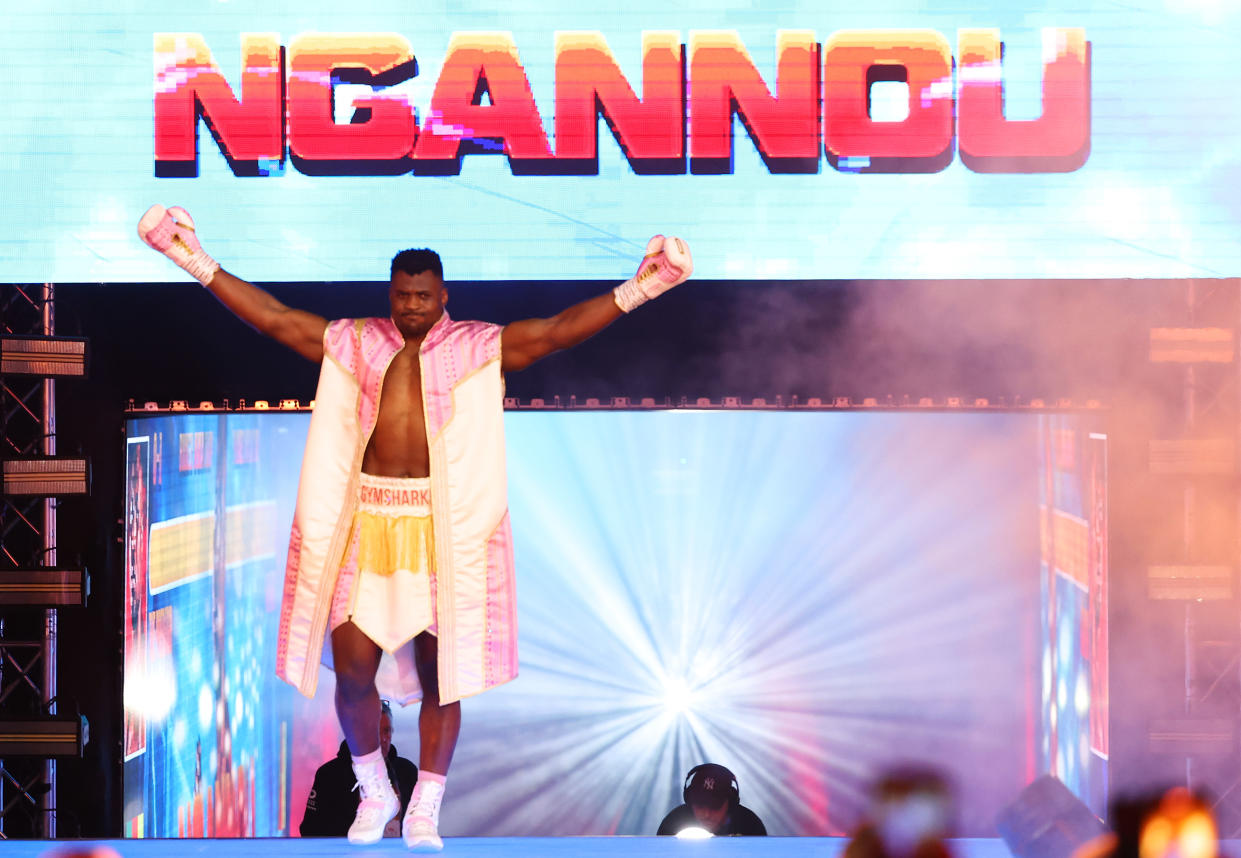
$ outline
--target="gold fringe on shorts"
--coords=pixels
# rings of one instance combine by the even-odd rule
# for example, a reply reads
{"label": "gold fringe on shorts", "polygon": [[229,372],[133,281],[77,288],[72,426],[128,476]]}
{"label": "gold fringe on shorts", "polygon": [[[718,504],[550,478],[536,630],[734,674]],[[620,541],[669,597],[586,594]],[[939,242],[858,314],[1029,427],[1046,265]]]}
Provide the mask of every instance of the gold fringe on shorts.
{"label": "gold fringe on shorts", "polygon": [[356,537],[358,541],[357,567],[359,572],[388,577],[398,570],[405,570],[418,574],[429,574],[432,568],[434,553],[434,540],[431,516],[395,516],[360,510],[355,515],[350,536],[350,543]]}

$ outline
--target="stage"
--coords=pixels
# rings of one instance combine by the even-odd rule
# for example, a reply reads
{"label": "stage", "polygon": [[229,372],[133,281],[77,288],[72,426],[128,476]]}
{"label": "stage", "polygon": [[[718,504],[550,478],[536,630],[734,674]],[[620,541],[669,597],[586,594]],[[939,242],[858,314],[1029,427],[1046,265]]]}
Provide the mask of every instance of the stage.
{"label": "stage", "polygon": [[[777,856],[811,856],[815,858],[834,858],[843,852],[848,839],[831,837],[733,837],[694,841],[665,837],[645,836],[641,837],[502,837],[446,838],[443,855],[451,858],[576,858],[580,856],[662,858],[770,858]],[[400,839],[389,839],[370,847],[353,847],[340,838],[262,838],[258,839],[160,839],[63,842],[52,844],[45,841],[9,841],[2,847],[6,858],[52,858],[59,855],[81,854],[92,847],[107,847],[125,858],[188,858],[192,856],[239,858],[284,858],[290,856],[333,856],[354,854],[363,857],[410,855]],[[950,840],[955,858],[1010,858],[1010,852],[1001,840],[980,838]]]}

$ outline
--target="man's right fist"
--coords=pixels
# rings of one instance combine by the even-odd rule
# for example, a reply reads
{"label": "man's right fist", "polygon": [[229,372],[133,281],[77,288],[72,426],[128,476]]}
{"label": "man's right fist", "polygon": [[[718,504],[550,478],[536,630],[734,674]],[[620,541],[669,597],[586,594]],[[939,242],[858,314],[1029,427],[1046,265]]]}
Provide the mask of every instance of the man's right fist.
{"label": "man's right fist", "polygon": [[626,313],[688,279],[692,273],[692,261],[687,243],[679,238],[656,235],[648,242],[646,253],[635,276],[614,288],[614,299],[618,307]]}
{"label": "man's right fist", "polygon": [[164,254],[205,286],[209,283],[220,266],[216,261],[203,251],[195,234],[192,219],[186,211],[179,207],[166,208],[156,203],[140,219],[137,227],[139,235],[145,243]]}

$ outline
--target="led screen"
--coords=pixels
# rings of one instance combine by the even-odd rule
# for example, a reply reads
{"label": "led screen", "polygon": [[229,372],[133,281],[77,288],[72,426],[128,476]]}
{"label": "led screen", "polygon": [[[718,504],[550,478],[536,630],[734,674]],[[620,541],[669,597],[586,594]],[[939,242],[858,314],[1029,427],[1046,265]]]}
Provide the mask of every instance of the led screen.
{"label": "led screen", "polygon": [[[509,489],[518,573],[521,674],[508,685],[467,700],[442,830],[453,835],[650,834],[678,798],[684,771],[706,759],[726,764],[738,775],[742,798],[776,834],[844,834],[864,811],[869,780],[890,764],[913,761],[944,769],[956,786],[961,834],[992,836],[994,813],[1038,773],[1055,772],[1094,806],[1106,759],[1106,637],[1087,632],[1106,584],[1105,442],[1081,416],[989,413],[682,411],[518,412],[507,413]],[[317,697],[307,702],[274,677],[274,647],[287,535],[308,415],[272,412],[159,415],[128,421],[125,820],[129,836],[260,836],[296,833],[315,768],[335,754],[340,738],[332,706],[332,674],[323,668]],[[417,762],[416,713],[398,709],[394,745]]]}
{"label": "led screen", "polygon": [[1236,277],[1241,257],[1241,213],[1235,198],[1241,71],[1231,58],[1241,33],[1241,6],[1219,0],[1094,3],[1077,0],[855,3],[827,0],[774,3],[634,2],[588,6],[567,0],[411,4],[394,0],[247,4],[59,1],[10,9],[0,32],[0,58],[11,94],[0,117],[0,180],[7,194],[0,220],[0,278],[6,281],[164,281],[181,276],[134,236],[137,217],[153,202],[187,207],[209,252],[251,281],[383,280],[395,250],[428,245],[444,254],[449,279],[624,279],[654,231],[682,235],[695,251],[698,277],[731,279]]}
{"label": "led screen", "polygon": [[1041,698],[1043,731],[1040,766],[1057,776],[1101,818],[1107,817],[1107,761],[1109,757],[1108,629],[1107,458],[1106,436],[1097,432],[1082,432],[1079,422],[1054,415],[1041,423],[1039,504],[1041,554],[1040,577],[1042,645]]}

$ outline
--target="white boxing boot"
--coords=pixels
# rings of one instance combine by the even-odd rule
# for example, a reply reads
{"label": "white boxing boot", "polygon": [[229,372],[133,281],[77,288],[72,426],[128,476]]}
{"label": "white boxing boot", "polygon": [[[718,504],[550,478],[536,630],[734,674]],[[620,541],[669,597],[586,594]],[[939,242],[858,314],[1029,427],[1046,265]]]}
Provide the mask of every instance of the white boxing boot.
{"label": "white boxing boot", "polygon": [[420,771],[402,826],[404,843],[411,851],[420,853],[437,852],[443,850],[443,843],[438,833],[439,810],[445,787],[445,776],[430,772]]}
{"label": "white boxing boot", "polygon": [[400,799],[392,787],[381,751],[377,749],[371,753],[353,759],[353,767],[361,797],[354,821],[347,833],[348,841],[356,846],[377,843],[383,836],[386,825],[400,809]]}

